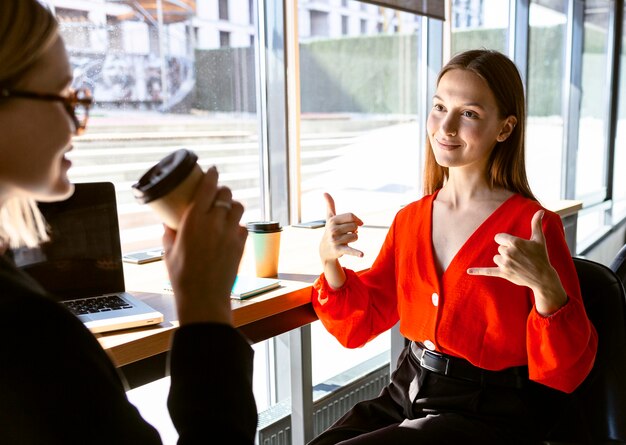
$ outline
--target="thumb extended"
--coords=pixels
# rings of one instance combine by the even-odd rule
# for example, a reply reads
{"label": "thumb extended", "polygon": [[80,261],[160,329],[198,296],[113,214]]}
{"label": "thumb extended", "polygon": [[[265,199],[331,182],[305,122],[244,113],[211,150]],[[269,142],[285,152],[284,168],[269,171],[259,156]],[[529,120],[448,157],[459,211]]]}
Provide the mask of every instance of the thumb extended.
{"label": "thumb extended", "polygon": [[336,215],[335,203],[333,198],[332,197],[329,193],[324,193],[324,197],[326,201],[327,205],[327,219],[328,219]]}

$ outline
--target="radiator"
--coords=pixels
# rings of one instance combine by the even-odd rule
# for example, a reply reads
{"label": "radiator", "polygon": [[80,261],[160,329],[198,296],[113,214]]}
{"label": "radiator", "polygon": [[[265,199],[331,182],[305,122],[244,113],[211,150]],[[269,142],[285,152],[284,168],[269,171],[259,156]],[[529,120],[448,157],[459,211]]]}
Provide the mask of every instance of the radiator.
{"label": "radiator", "polygon": [[[343,385],[316,399],[313,406],[313,431],[315,436],[321,433],[359,401],[375,398],[389,382],[390,372],[389,363],[347,384]],[[285,400],[259,414],[259,426],[257,438],[257,445],[304,445],[291,443],[290,400]],[[333,385],[320,384],[314,388],[314,394],[322,389],[325,393],[327,389],[332,389]]]}

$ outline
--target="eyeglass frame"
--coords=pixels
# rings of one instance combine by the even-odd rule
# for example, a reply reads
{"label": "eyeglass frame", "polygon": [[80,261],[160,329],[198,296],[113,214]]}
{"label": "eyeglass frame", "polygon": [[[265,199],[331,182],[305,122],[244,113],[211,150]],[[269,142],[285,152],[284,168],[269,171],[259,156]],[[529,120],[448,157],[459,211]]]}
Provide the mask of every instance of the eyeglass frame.
{"label": "eyeglass frame", "polygon": [[[50,101],[55,101],[62,102],[66,110],[72,119],[75,126],[75,134],[78,135],[82,134],[86,128],[89,116],[89,111],[94,102],[91,92],[88,88],[82,88],[71,91],[70,95],[66,97],[54,94],[40,93],[21,90],[15,90],[4,88],[0,90],[0,99],[17,98]],[[84,106],[85,114],[83,119],[79,121],[75,111],[77,105]],[[80,98],[77,96],[83,92],[85,97]]]}

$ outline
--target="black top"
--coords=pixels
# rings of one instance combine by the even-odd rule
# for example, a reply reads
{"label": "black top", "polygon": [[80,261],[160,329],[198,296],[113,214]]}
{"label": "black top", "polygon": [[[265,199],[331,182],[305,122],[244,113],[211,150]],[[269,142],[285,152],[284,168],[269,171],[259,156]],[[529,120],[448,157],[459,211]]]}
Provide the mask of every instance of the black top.
{"label": "black top", "polygon": [[[44,290],[5,256],[0,256],[0,444],[161,444],[157,431],[141,417],[137,409],[127,400],[123,381],[109,358],[96,339],[76,317],[46,295]],[[257,412],[252,390],[253,351],[246,339],[228,325],[203,323],[180,327],[174,335],[170,356],[171,386],[168,401],[168,409],[179,435],[179,444],[218,442],[218,438],[226,437],[229,444],[254,444],[257,423]]]}

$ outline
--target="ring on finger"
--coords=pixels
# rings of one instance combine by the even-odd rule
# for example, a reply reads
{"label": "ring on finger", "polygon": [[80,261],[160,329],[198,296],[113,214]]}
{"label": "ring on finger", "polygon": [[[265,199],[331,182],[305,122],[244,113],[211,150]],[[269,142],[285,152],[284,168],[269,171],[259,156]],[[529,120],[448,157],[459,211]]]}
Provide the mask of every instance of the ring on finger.
{"label": "ring on finger", "polygon": [[228,209],[226,210],[230,210],[232,207],[232,206],[231,202],[226,201],[222,200],[215,200],[213,204],[213,207],[222,207]]}

